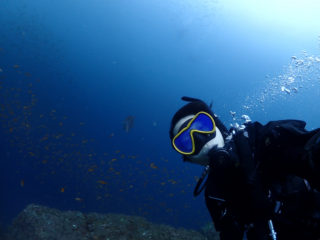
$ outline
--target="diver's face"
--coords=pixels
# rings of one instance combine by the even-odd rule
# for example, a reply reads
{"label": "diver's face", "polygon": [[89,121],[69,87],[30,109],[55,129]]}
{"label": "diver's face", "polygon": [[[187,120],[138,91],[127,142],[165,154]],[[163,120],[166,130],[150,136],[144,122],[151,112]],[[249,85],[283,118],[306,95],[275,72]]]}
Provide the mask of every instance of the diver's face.
{"label": "diver's face", "polygon": [[193,154],[184,158],[186,160],[185,161],[197,164],[202,165],[204,166],[209,165],[210,159],[208,155],[209,151],[213,149],[223,148],[224,146],[224,140],[222,135],[219,129],[216,126],[216,133],[214,137],[209,140],[205,143],[197,154]]}
{"label": "diver's face", "polygon": [[[186,161],[197,164],[203,165],[205,166],[209,164],[209,160],[208,153],[212,148],[216,148],[223,147],[224,145],[224,140],[222,135],[219,129],[216,126],[216,130],[215,132],[210,134],[206,133],[195,132],[191,134],[193,134],[193,138],[195,149],[194,153],[191,155],[183,155],[185,160]],[[187,125],[190,120],[195,116],[193,115],[189,115],[179,121],[176,125],[174,129],[174,134],[176,134]]]}
{"label": "diver's face", "polygon": [[207,149],[208,151],[209,144],[208,144],[212,138],[212,135],[205,134],[201,133],[194,133],[193,137],[195,142],[196,149],[194,154],[190,155],[184,155],[184,161],[188,162],[205,166],[209,164],[209,158],[207,154]]}
{"label": "diver's face", "polygon": [[[189,151],[192,147],[192,154],[198,154],[204,145],[214,137],[216,133],[208,131],[207,133],[203,132],[193,131],[190,132],[190,128],[192,128],[188,125],[191,124],[194,119],[195,115],[188,115],[178,121],[175,126],[173,130],[173,135],[178,137],[181,132],[188,134],[184,134],[183,137],[179,137],[178,143],[182,147],[178,149],[175,144],[174,142],[174,147],[179,153],[184,154],[184,152],[186,152],[185,155],[189,155],[190,151],[187,154],[187,151],[184,151],[185,149],[189,149]],[[198,121],[193,125],[195,130],[203,131],[202,129],[204,124]],[[196,129],[195,125],[199,127],[199,129]],[[213,125],[214,127],[214,123],[213,121]]]}
{"label": "diver's face", "polygon": [[195,156],[189,155],[191,156],[185,156],[184,159],[187,163],[188,162],[200,165],[205,166],[209,165],[210,160],[208,156],[208,155]]}

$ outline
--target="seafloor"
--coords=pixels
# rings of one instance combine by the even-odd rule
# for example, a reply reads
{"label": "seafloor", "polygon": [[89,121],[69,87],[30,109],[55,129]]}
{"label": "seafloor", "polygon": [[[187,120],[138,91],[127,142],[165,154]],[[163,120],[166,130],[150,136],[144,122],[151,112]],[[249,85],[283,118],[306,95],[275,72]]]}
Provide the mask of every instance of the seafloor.
{"label": "seafloor", "polygon": [[93,213],[85,214],[78,211],[62,211],[38,205],[32,204],[24,209],[15,219],[5,234],[3,233],[0,239],[7,240],[148,240],[215,240],[219,239],[212,226],[205,227],[199,231],[176,228],[166,225],[152,223],[141,217],[135,216],[130,216],[118,214],[101,214]]}

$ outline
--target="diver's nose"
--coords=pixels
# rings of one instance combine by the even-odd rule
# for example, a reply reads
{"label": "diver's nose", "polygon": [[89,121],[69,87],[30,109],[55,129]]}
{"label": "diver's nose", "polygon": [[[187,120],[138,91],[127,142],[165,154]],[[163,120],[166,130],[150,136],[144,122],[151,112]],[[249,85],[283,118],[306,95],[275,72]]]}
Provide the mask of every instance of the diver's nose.
{"label": "diver's nose", "polygon": [[192,134],[194,135],[193,136],[195,147],[195,153],[196,153],[201,150],[201,149],[210,139],[210,135],[208,134],[196,132]]}

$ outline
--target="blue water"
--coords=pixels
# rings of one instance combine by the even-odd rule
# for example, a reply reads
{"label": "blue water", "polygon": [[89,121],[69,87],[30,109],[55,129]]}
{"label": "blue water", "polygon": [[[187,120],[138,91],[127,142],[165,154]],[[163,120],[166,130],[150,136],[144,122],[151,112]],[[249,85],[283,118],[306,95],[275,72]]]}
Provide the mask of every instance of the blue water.
{"label": "blue water", "polygon": [[[151,0],[65,1],[37,0],[2,0],[0,8],[0,167],[0,224],[7,225],[24,208],[32,202],[64,210],[107,213],[111,212],[143,216],[154,222],[189,228],[199,228],[210,220],[202,195],[194,199],[192,192],[197,178],[201,173],[202,167],[182,162],[180,156],[171,149],[168,133],[171,117],[184,104],[180,99],[183,95],[200,98],[209,103],[213,101],[213,109],[227,125],[241,121],[241,114],[248,114],[253,120],[265,123],[270,120],[289,118],[305,119],[308,129],[319,127],[320,73],[319,31],[320,19],[299,19],[299,24],[294,21],[300,16],[285,15],[286,9],[282,9],[284,22],[271,21],[274,16],[259,12],[253,15],[243,10],[250,1],[245,1],[241,9],[229,9],[233,1]],[[128,132],[123,130],[123,121],[130,115],[134,116],[134,127]],[[229,110],[237,112],[237,119],[233,120]],[[280,90],[282,86],[290,90],[290,94]],[[294,77],[294,82],[287,81],[289,77]]]}

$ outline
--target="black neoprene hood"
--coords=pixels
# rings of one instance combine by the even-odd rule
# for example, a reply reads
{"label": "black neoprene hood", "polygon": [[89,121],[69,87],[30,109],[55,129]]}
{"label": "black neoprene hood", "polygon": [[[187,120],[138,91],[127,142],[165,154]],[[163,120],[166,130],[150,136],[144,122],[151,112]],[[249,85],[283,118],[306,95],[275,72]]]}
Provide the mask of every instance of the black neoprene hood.
{"label": "black neoprene hood", "polygon": [[209,106],[204,102],[202,100],[191,98],[186,97],[182,97],[182,100],[189,101],[189,103],[185,105],[176,112],[172,119],[170,128],[169,133],[170,139],[172,140],[174,136],[173,135],[173,130],[178,121],[184,117],[188,116],[189,115],[194,115],[201,111],[203,111],[209,113],[213,118],[217,127],[221,132],[222,136],[225,138],[228,136],[229,132],[227,128],[225,126],[220,120],[213,112]]}

